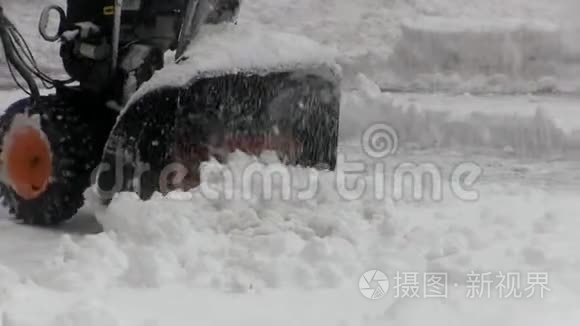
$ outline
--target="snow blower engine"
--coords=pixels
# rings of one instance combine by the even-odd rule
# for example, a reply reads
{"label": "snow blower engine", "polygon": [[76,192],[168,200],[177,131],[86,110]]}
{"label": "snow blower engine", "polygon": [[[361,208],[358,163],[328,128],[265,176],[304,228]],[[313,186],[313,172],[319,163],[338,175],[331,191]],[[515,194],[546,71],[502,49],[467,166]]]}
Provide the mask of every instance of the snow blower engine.
{"label": "snow blower engine", "polygon": [[[236,22],[241,0],[69,0],[66,12],[58,6],[48,6],[41,15],[39,30],[45,40],[62,42],[60,54],[70,80],[56,80],[42,72],[25,40],[0,7],[0,32],[5,62],[15,82],[28,96],[8,107],[0,119],[0,196],[16,219],[28,224],[53,225],[69,220],[84,203],[84,192],[90,186],[106,206],[118,192],[135,192],[145,201],[154,194],[195,188],[204,180],[200,172],[201,163],[212,158],[225,162],[229,153],[238,150],[255,156],[265,151],[274,151],[285,164],[334,170],[336,164],[340,102],[340,69],[334,61],[334,52],[302,36],[276,32],[252,23],[247,25]],[[52,12],[61,18],[54,34],[47,29]],[[37,85],[38,79],[44,84],[41,90]],[[175,51],[173,58],[165,54]]]}

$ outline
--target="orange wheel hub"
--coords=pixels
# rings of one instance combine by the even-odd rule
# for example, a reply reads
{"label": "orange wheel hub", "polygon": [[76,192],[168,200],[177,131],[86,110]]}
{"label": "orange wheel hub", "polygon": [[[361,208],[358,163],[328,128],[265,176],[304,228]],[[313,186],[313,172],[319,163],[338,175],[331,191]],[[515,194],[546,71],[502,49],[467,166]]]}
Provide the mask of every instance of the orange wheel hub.
{"label": "orange wheel hub", "polygon": [[17,194],[24,199],[29,200],[39,197],[46,189],[49,183],[52,172],[52,158],[50,146],[44,133],[39,129],[33,126],[25,125],[20,126],[13,126],[5,138],[5,142],[2,156],[5,176],[10,185]]}

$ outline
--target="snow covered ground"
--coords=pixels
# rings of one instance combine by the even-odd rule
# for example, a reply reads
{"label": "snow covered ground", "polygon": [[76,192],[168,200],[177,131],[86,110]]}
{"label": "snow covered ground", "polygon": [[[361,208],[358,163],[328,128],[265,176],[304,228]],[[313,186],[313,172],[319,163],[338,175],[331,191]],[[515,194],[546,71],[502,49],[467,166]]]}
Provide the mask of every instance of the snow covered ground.
{"label": "snow covered ground", "polygon": [[[574,1],[509,0],[495,1],[433,0],[288,1],[246,0],[240,23],[255,21],[291,32],[303,33],[338,48],[343,54],[342,60],[348,79],[342,106],[340,140],[341,162],[335,173],[296,168],[285,169],[267,154],[258,159],[237,153],[227,165],[208,163],[203,186],[189,193],[175,193],[143,203],[130,194],[119,195],[107,209],[96,204],[89,189],[86,208],[70,223],[53,231],[14,224],[3,211],[0,215],[0,326],[81,325],[292,325],[507,325],[577,325],[580,321],[580,256],[578,249],[580,170],[580,99],[575,95],[467,95],[466,91],[483,92],[506,89],[500,85],[522,82],[505,92],[530,91],[538,80],[550,87],[575,76],[564,75],[577,63],[563,58],[559,45],[548,46],[545,59],[549,66],[494,59],[492,49],[476,57],[471,43],[496,38],[497,25],[509,37],[513,20],[540,27],[531,37],[543,47],[552,37],[537,37],[546,31],[567,38],[574,24],[571,12]],[[265,176],[279,168],[289,173],[291,186],[275,179],[272,189],[256,183],[250,188],[238,181],[229,187],[223,171],[239,177],[250,167]],[[371,301],[360,292],[361,276],[369,270],[381,270],[391,281],[385,297]],[[435,49],[433,61],[422,55],[393,83],[383,78],[402,66],[401,57],[390,54],[411,49]],[[471,63],[448,66],[456,83],[441,75],[442,44],[449,46],[465,45],[459,56]],[[407,80],[420,80],[417,89],[444,90],[450,93],[383,93],[381,87],[407,89]],[[413,185],[400,179],[403,168],[432,177]],[[402,24],[410,20],[420,27],[442,19],[450,24],[405,31]],[[19,97],[15,91],[0,92],[0,108]],[[526,53],[521,46],[512,51],[516,57]],[[460,33],[458,43],[450,43],[452,33]],[[462,87],[469,80],[481,80],[472,87]],[[22,11],[23,7],[11,2],[7,7]],[[313,192],[304,193],[305,185],[314,185]],[[355,192],[356,182],[367,187]],[[473,31],[483,19],[481,30]]]}
{"label": "snow covered ground", "polygon": [[[193,323],[219,325],[305,324],[310,325],[422,325],[427,322],[436,325],[492,324],[513,325],[576,325],[580,318],[577,303],[579,289],[576,227],[577,192],[547,191],[503,184],[488,188],[478,203],[462,203],[451,200],[438,204],[388,206],[371,202],[334,200],[332,193],[324,193],[315,202],[303,203],[236,204],[226,208],[192,196],[141,203],[129,198],[119,198],[107,214],[98,216],[107,224],[107,232],[96,235],[80,235],[68,230],[53,234],[2,222],[3,240],[13,251],[9,256],[34,254],[39,261],[47,261],[46,265],[28,261],[28,268],[17,264],[5,266],[2,270],[4,325],[189,325]],[[396,273],[418,273],[421,284],[424,273],[447,273],[449,288],[448,299],[424,298],[421,290],[420,298],[405,298],[393,288],[384,299],[373,301],[364,298],[358,290],[359,278],[364,271],[377,268],[389,274],[394,286]],[[520,273],[523,283],[517,287],[528,296],[526,278],[534,273],[549,273],[549,290],[543,298],[499,298],[499,272]],[[482,285],[482,297],[468,297],[473,289],[468,281],[470,274],[490,272],[495,282],[488,292]]]}
{"label": "snow covered ground", "polygon": [[[236,153],[228,165],[209,164],[205,186],[190,193],[176,193],[144,203],[129,194],[119,196],[107,209],[93,204],[88,190],[88,206],[76,219],[59,230],[47,230],[18,225],[6,218],[0,220],[0,306],[4,325],[187,325],[193,323],[219,325],[241,324],[322,325],[421,325],[427,322],[436,325],[492,324],[511,325],[576,325],[580,319],[577,301],[580,296],[578,241],[578,164],[570,158],[564,140],[550,162],[517,150],[541,145],[514,143],[512,151],[464,143],[467,133],[452,136],[457,142],[423,148],[403,135],[426,136],[421,110],[403,119],[400,112],[409,101],[435,104],[434,111],[445,106],[449,96],[409,96],[396,99],[374,92],[378,86],[362,79],[359,90],[347,94],[343,106],[345,120],[341,132],[341,150],[346,159],[336,173],[320,173],[313,196],[301,197],[299,192],[315,171],[296,168],[290,169],[291,181],[297,183],[289,197],[284,197],[285,183],[274,182],[272,199],[264,199],[268,189],[260,185],[250,189],[250,201],[243,196],[249,192],[240,182],[229,188],[215,173],[224,169],[240,176],[250,164],[266,176],[270,168],[282,167],[266,155],[260,160]],[[401,129],[399,154],[372,160],[364,151],[372,150],[371,143],[360,143],[363,125],[386,121]],[[399,201],[396,175],[401,163],[415,163],[424,169],[439,169],[441,188],[423,182],[425,197],[413,198],[409,191]],[[547,112],[567,112],[566,100],[547,98],[519,98],[504,100],[500,97],[491,100],[487,112],[497,109],[495,101],[514,107],[519,116],[510,118],[533,129],[546,125],[527,122],[526,116],[534,117],[536,102],[544,103]],[[375,269],[385,272],[391,280],[391,289],[384,298],[372,301],[361,295],[358,282],[364,272]],[[447,297],[426,298],[423,277],[434,274],[446,276]],[[474,165],[481,177],[458,193],[453,173],[464,167],[473,172]],[[478,110],[487,99],[466,97],[459,100],[469,110]],[[357,179],[369,187],[358,195],[348,191]],[[568,138],[580,124],[580,119],[566,128],[554,127]],[[361,161],[367,170],[343,176],[351,170],[350,163]],[[473,116],[467,115],[449,116],[449,121],[469,123]],[[521,298],[510,297],[502,285],[522,294]],[[356,119],[346,111],[355,110],[367,120]],[[223,197],[208,196],[204,189],[212,189]],[[385,180],[384,196],[379,193],[381,180]],[[541,284],[547,287],[544,298],[540,297]],[[538,276],[548,276],[548,280],[532,282]],[[443,123],[436,118],[431,125],[435,128]],[[485,276],[494,282],[486,289]],[[383,119],[389,114],[402,120]],[[507,107],[491,116],[505,114]],[[232,190],[231,200],[222,199]],[[417,289],[418,298],[408,297]],[[409,123],[418,129],[405,130]],[[406,283],[396,277],[406,275]],[[510,281],[500,279],[510,273]]]}

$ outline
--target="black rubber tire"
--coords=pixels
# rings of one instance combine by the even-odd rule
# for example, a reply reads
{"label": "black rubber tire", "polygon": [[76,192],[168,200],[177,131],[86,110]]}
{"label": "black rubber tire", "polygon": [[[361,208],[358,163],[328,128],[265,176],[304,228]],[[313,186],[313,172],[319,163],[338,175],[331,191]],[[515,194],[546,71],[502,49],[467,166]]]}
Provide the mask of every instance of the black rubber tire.
{"label": "black rubber tire", "polygon": [[[73,217],[84,202],[83,192],[91,183],[91,175],[94,169],[99,163],[103,147],[114,121],[115,114],[104,108],[85,96],[68,94],[56,96],[44,96],[34,108],[30,110],[30,114],[40,114],[42,129],[47,136],[50,143],[53,156],[53,168],[52,179],[46,191],[36,199],[26,200],[20,197],[7,185],[0,184],[0,195],[3,199],[3,203],[7,206],[16,219],[26,224],[45,226],[56,225],[66,221]],[[25,99],[13,104],[0,119],[0,142],[2,141],[15,115],[24,112],[30,101]]]}

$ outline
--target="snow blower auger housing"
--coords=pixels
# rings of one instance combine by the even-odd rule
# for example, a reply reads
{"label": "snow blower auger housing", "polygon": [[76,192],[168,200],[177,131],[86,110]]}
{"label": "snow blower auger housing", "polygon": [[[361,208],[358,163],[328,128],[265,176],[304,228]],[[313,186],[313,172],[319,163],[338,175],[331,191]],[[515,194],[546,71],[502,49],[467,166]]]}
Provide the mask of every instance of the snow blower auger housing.
{"label": "snow blower auger housing", "polygon": [[[80,89],[56,83],[57,93],[41,97],[25,65],[9,52],[14,50],[13,31],[0,27],[8,64],[15,68],[29,85],[31,96],[13,104],[0,119],[1,178],[0,191],[5,203],[17,219],[29,224],[52,225],[69,220],[84,203],[84,191],[92,185],[103,203],[108,203],[117,192],[137,192],[145,201],[155,192],[165,193],[177,189],[189,190],[200,183],[200,164],[212,157],[222,161],[227,160],[228,153],[238,150],[257,155],[266,150],[274,151],[286,164],[334,170],[336,163],[340,99],[340,69],[334,61],[334,52],[301,36],[275,32],[250,25],[219,24],[205,25],[194,33],[195,37],[175,62],[169,63],[140,87],[120,113],[106,107],[104,99],[90,96]],[[7,171],[5,163],[11,155],[23,151],[32,152],[19,160],[29,165],[15,172]],[[19,140],[21,126],[26,126],[33,139]],[[11,175],[25,176],[14,181]],[[0,13],[0,18],[7,24],[7,19]],[[27,177],[26,171],[32,172],[33,177]]]}

